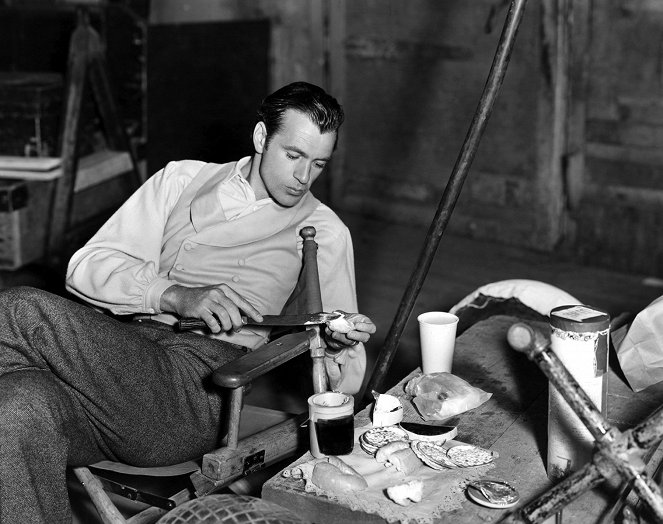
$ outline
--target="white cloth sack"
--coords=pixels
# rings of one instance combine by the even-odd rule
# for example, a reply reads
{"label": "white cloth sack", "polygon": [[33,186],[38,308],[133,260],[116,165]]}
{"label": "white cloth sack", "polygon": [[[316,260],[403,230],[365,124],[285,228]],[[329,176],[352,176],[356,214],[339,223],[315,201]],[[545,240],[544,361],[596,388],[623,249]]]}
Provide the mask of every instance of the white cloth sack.
{"label": "white cloth sack", "polygon": [[632,389],[637,392],[663,380],[663,296],[655,300],[639,313],[635,318],[622,341],[617,348],[617,356],[622,370]]}
{"label": "white cloth sack", "polygon": [[582,303],[570,294],[552,285],[540,281],[524,279],[509,279],[490,283],[480,287],[465,297],[450,309],[450,312],[455,314],[463,307],[475,307],[472,302],[481,295],[503,299],[515,298],[532,309],[545,316],[549,316],[551,310],[558,306],[580,304]]}

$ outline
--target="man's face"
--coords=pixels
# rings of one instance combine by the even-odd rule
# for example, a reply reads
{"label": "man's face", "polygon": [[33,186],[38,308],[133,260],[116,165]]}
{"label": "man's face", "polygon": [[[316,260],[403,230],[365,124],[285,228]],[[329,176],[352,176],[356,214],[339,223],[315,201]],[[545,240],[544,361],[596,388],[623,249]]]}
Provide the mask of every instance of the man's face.
{"label": "man's face", "polygon": [[267,194],[282,206],[290,207],[298,203],[310,188],[312,184],[323,171],[333,152],[336,139],[336,132],[321,133],[316,125],[304,114],[295,110],[287,110],[284,116],[282,130],[271,136],[268,145],[264,148],[264,142],[256,144],[257,152],[263,152],[259,168],[260,177]]}

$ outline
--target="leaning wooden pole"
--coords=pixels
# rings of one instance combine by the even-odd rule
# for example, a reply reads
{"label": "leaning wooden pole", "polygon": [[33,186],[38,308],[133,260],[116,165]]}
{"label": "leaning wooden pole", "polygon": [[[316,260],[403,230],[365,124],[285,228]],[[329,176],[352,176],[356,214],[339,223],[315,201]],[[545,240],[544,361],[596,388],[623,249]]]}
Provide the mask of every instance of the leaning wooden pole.
{"label": "leaning wooden pole", "polygon": [[510,58],[518,28],[525,8],[526,0],[512,0],[489,74],[480,100],[473,119],[427,235],[424,245],[409,281],[393,322],[387,335],[364,394],[367,401],[372,390],[380,390],[386,374],[392,362],[404,328],[412,311],[415,302],[424,282],[438,246],[459,196],[464,182],[475,155],[482,135],[503,81]]}

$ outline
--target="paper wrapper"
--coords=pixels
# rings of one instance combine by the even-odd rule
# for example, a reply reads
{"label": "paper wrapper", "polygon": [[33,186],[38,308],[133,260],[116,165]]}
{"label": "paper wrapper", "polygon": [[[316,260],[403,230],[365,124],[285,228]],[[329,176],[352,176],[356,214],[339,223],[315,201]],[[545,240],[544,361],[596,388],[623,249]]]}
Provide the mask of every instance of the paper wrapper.
{"label": "paper wrapper", "polygon": [[373,409],[372,422],[375,427],[396,425],[401,422],[403,418],[403,407],[399,399],[393,395],[385,394],[379,394],[373,391],[373,394],[376,400]]}
{"label": "paper wrapper", "polygon": [[617,333],[613,334],[613,342],[616,346],[618,359],[623,372],[632,389],[636,392],[644,389],[663,380],[663,296],[653,302],[637,315],[621,342],[615,340]]}
{"label": "paper wrapper", "polygon": [[[398,471],[393,467],[387,468],[361,449],[358,439],[361,434],[373,426],[355,428],[355,448],[351,454],[338,457],[364,476],[368,484],[368,488],[359,492],[343,493],[334,493],[321,490],[309,481],[315,463],[323,459],[314,459],[308,452],[297,465],[293,465],[299,472],[288,472],[288,476],[299,478],[306,482],[306,490],[319,495],[324,495],[351,509],[378,515],[389,522],[402,522],[424,524],[432,523],[436,517],[440,517],[445,512],[460,509],[466,500],[465,489],[468,483],[485,476],[488,471],[494,467],[493,463],[481,466],[437,471],[422,463],[420,468],[408,475]],[[424,485],[422,501],[404,506],[400,506],[389,499],[386,494],[387,487],[405,483],[415,479],[421,479]]]}

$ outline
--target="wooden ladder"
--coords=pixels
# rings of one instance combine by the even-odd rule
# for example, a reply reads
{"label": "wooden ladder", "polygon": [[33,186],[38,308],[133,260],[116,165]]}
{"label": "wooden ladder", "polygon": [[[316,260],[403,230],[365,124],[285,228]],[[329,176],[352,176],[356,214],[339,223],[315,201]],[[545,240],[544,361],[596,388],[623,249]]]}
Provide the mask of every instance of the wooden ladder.
{"label": "wooden ladder", "polygon": [[114,165],[115,175],[127,175],[130,188],[134,190],[141,185],[142,181],[134,155],[123,127],[114,101],[108,76],[104,48],[99,35],[90,24],[88,9],[85,5],[79,5],[77,24],[70,41],[65,92],[64,118],[60,140],[60,154],[62,162],[62,174],[56,181],[53,194],[46,252],[48,261],[57,267],[61,264],[68,231],[72,224],[72,205],[74,192],[86,182],[77,180],[80,174],[78,149],[79,144],[81,111],[87,92],[87,80],[92,91],[105,136],[108,151],[99,152],[87,158],[86,172],[93,170],[97,162],[105,162],[105,165]]}

